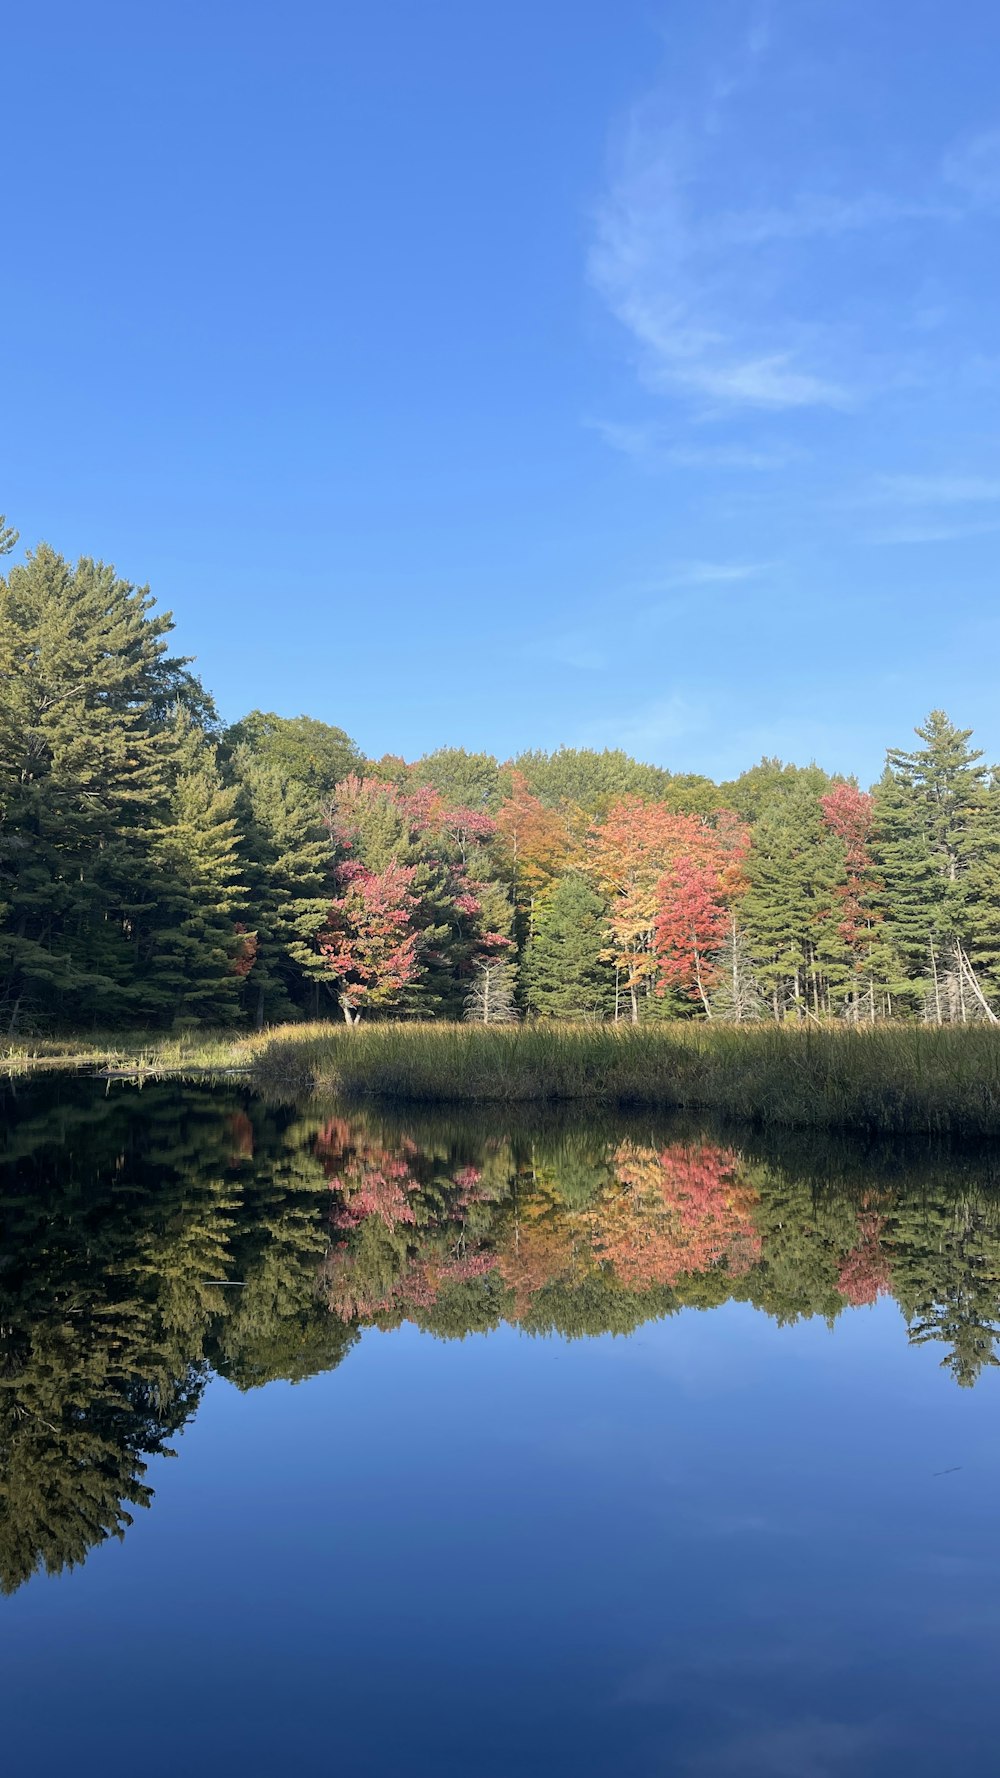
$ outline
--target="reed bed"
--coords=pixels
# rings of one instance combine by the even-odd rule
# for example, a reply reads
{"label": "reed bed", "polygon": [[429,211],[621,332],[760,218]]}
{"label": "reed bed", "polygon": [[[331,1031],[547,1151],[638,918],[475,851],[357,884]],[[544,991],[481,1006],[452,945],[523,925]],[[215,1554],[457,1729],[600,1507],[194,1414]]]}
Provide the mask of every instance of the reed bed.
{"label": "reed bed", "polygon": [[32,1041],[0,1051],[0,1071],[13,1076],[48,1069],[87,1069],[103,1074],[179,1076],[241,1072],[256,1089],[278,1096],[303,1090],[414,1105],[578,1105],[699,1112],[755,1125],[976,1137],[1000,1135],[1000,1032],[990,1027],[875,1026],[871,1028],[675,1023],[639,1027],[541,1024],[494,1028],[442,1023],[376,1023],[354,1027],[320,1023],[281,1026],[262,1033],[126,1034]]}
{"label": "reed bed", "polygon": [[350,1029],[326,1025],[277,1029],[258,1045],[249,1063],[252,1080],[273,1090],[289,1083],[352,1098],[364,1096],[405,1103],[517,1104],[574,1102],[626,1107],[703,1111],[754,1124],[978,1137],[1000,1134],[1000,1033],[983,1026],[948,1028],[885,1025],[866,1028],[695,1025],[478,1027],[465,1025],[384,1023]]}

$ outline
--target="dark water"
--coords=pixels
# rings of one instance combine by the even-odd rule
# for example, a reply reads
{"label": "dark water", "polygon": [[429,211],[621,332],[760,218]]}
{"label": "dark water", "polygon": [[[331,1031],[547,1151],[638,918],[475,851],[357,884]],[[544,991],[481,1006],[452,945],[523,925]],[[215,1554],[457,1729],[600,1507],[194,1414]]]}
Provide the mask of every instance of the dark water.
{"label": "dark water", "polygon": [[992,1154],[764,1138],[650,1120],[505,1122],[503,1117],[392,1116],[328,1105],[267,1104],[238,1089],[49,1080],[4,1090],[0,1159],[0,1522],[2,1771],[12,1775],[349,1774],[351,1778],[719,1774],[782,1778],[990,1772],[997,1768],[1000,1577],[997,1335],[1000,1330],[1000,1164]]}

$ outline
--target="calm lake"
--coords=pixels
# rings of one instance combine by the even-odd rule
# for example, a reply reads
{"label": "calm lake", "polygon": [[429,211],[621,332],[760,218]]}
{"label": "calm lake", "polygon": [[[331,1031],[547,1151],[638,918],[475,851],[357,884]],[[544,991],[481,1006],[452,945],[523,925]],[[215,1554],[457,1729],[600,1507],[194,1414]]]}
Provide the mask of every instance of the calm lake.
{"label": "calm lake", "polygon": [[653,1119],[394,1113],[320,1102],[268,1103],[239,1087],[48,1078],[3,1087],[0,1147],[0,1600],[4,1765],[9,1777],[320,1773],[362,1778],[729,1774],[747,1778],[859,1778],[994,1770],[1000,1730],[1000,1372],[1000,1158],[994,1153],[758,1133]]}

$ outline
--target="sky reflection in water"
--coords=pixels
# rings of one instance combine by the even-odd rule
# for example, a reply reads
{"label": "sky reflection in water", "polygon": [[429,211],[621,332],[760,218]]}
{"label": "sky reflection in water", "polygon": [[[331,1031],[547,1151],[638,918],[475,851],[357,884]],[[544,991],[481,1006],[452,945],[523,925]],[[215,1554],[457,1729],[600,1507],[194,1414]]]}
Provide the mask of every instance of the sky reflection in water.
{"label": "sky reflection in water", "polygon": [[996,1334],[1000,1321],[1000,1175],[993,1157],[697,1129],[675,1123],[399,1116],[313,1104],[268,1106],[238,1090],[44,1081],[7,1092],[0,1166],[2,1373],[0,1520],[6,1770],[16,1774],[330,1771],[357,1774],[736,1774],[800,1778],[990,1768],[997,1735]]}

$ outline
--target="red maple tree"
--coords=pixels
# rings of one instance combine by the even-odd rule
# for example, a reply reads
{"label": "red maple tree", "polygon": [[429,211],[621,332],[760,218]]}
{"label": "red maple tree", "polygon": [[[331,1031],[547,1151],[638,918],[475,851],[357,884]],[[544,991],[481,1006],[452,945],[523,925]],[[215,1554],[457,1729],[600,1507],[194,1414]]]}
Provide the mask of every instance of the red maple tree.
{"label": "red maple tree", "polygon": [[415,901],[411,888],[416,869],[390,860],[382,871],[374,872],[355,862],[343,863],[337,870],[343,893],[332,902],[326,925],[317,936],[318,947],[337,986],[337,998],[347,1023],[356,1025],[365,1009],[391,1004],[419,972],[419,934],[410,923]]}

